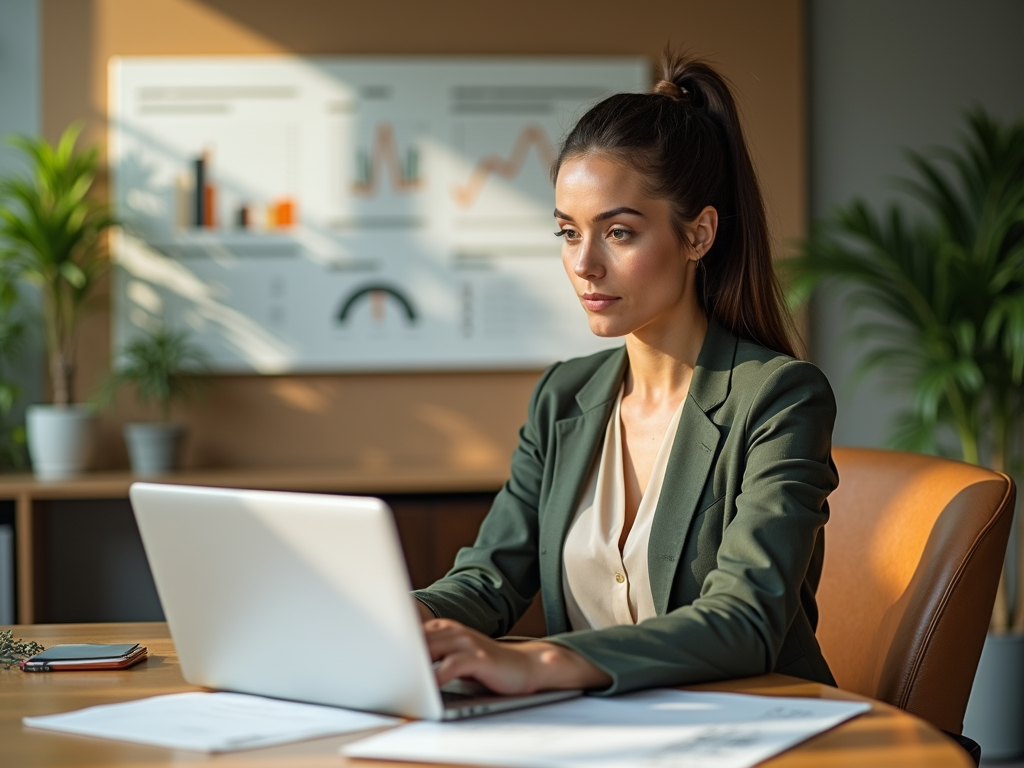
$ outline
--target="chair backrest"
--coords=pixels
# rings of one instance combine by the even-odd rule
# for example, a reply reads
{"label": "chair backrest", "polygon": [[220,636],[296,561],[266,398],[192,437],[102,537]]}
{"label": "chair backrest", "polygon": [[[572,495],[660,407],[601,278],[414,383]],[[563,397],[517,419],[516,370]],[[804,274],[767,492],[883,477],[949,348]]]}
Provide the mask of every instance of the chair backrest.
{"label": "chair backrest", "polygon": [[870,449],[837,448],[832,452],[840,477],[839,487],[829,498],[831,517],[825,529],[825,559],[817,597],[820,615],[816,637],[840,687],[890,703],[916,715],[949,732],[959,733],[990,618],[1009,535],[1016,487],[1008,476],[964,463],[922,455]]}

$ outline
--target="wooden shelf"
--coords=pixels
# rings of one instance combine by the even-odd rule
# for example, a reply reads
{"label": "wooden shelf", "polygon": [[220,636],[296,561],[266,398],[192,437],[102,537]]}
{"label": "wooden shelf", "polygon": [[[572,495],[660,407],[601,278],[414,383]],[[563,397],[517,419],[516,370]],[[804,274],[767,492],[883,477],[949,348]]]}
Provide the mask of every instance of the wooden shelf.
{"label": "wooden shelf", "polygon": [[105,472],[89,473],[63,480],[40,480],[29,474],[0,475],[0,499],[16,499],[25,494],[39,499],[126,498],[132,482],[148,482],[267,490],[367,494],[495,491],[507,480],[507,469],[465,469],[439,466],[369,469],[348,467],[307,469],[238,469],[192,470],[151,477],[141,477],[128,472]]}
{"label": "wooden shelf", "polygon": [[28,474],[0,476],[0,499],[15,500],[15,526],[17,561],[17,611],[19,624],[36,622],[39,597],[37,588],[42,565],[38,541],[39,503],[56,500],[126,499],[131,484],[138,481],[248,489],[371,495],[496,492],[507,479],[507,471],[491,468],[465,469],[442,466],[396,467],[370,469],[351,467],[302,469],[261,468],[251,469],[192,470],[154,477],[140,477],[128,472],[89,473],[63,480],[45,481]]}

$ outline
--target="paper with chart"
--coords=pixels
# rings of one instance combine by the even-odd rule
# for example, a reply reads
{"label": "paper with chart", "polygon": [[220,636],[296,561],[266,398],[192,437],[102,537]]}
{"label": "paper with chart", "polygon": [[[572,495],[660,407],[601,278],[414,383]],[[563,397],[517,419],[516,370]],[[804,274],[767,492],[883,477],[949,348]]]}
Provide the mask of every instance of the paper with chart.
{"label": "paper with chart", "polygon": [[264,372],[536,367],[613,344],[593,337],[562,268],[552,219],[553,191],[548,171],[560,140],[586,108],[610,93],[647,88],[648,63],[640,58],[476,59],[237,57],[127,57],[111,61],[110,152],[115,214],[125,227],[115,243],[114,343],[119,348],[141,330],[161,324],[189,329],[219,371]]}
{"label": "paper with chart", "polygon": [[176,749],[216,752],[249,749],[382,727],[399,723],[399,719],[337,708],[283,701],[245,694],[190,692],[157,696],[141,700],[92,707],[62,714],[22,718],[25,724],[32,727],[84,736],[121,740]]}
{"label": "paper with chart", "polygon": [[343,746],[345,756],[390,760],[521,768],[747,768],[870,709],[869,703],[857,702],[663,690],[654,690],[612,698],[585,697],[555,704],[452,723],[417,722]]}

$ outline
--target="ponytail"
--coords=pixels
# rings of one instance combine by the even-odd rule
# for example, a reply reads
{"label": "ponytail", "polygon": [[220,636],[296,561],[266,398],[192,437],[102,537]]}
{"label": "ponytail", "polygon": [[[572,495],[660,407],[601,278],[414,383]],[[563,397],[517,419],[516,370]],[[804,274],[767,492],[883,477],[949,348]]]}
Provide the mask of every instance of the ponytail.
{"label": "ponytail", "polygon": [[566,158],[588,154],[607,154],[637,170],[644,177],[650,196],[666,199],[672,204],[674,225],[679,239],[689,242],[686,227],[709,204],[719,212],[719,229],[713,246],[698,262],[696,294],[703,310],[729,331],[778,352],[795,356],[779,285],[773,269],[765,206],[742,131],[733,97],[726,80],[704,61],[666,53],[662,65],[663,77],[648,94],[618,94],[602,101],[585,114],[569,133],[552,168],[553,180]]}

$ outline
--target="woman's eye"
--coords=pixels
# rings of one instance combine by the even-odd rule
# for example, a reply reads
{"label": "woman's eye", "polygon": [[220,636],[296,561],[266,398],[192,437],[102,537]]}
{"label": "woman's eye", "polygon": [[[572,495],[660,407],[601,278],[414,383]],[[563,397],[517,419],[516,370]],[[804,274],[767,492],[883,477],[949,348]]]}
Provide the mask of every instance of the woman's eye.
{"label": "woman's eye", "polygon": [[576,239],[578,233],[574,230],[569,228],[562,228],[554,233],[556,237],[562,237],[567,240],[571,240]]}
{"label": "woman's eye", "polygon": [[618,228],[614,228],[609,232],[609,236],[615,240],[624,240],[628,238],[632,233],[626,229]]}

